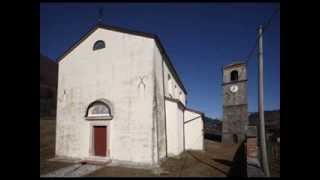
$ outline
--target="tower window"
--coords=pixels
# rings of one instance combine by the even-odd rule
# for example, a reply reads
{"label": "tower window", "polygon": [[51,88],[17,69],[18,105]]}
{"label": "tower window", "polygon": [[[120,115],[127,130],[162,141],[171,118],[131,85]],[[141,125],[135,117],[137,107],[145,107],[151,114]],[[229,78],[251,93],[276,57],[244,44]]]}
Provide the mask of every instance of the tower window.
{"label": "tower window", "polygon": [[105,42],[101,40],[99,40],[95,42],[93,48],[93,50],[96,50],[105,48]]}
{"label": "tower window", "polygon": [[238,71],[235,70],[231,72],[231,81],[237,81],[238,79]]}

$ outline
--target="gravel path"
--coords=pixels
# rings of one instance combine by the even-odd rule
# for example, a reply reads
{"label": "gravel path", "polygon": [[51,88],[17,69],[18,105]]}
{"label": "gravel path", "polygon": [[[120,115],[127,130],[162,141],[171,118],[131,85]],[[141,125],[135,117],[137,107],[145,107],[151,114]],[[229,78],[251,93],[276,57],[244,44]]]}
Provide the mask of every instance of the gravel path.
{"label": "gravel path", "polygon": [[81,164],[74,164],[76,165],[69,166],[52,172],[44,175],[40,177],[78,177],[86,175],[99,169],[103,167],[103,166],[87,164],[83,165]]}

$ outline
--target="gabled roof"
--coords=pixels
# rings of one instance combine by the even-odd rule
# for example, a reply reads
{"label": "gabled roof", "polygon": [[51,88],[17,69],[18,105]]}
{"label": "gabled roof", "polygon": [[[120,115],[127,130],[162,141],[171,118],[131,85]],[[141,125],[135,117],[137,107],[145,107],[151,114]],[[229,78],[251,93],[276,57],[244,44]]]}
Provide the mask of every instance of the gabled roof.
{"label": "gabled roof", "polygon": [[80,40],[75,43],[69,48],[59,57],[57,58],[56,62],[60,61],[74,49],[83,41],[93,33],[96,29],[101,28],[114,31],[135,35],[154,39],[158,48],[159,48],[160,52],[163,57],[163,58],[169,69],[175,78],[177,82],[186,95],[187,93],[187,92],[175,69],[160,40],[158,36],[154,34],[138,31],[128,29],[109,25],[101,24],[103,23],[98,23],[80,38]]}

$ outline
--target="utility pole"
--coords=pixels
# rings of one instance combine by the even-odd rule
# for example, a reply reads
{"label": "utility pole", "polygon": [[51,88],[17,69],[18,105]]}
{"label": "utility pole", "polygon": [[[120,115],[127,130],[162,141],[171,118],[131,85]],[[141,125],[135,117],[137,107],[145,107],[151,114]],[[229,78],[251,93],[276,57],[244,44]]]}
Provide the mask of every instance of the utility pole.
{"label": "utility pole", "polygon": [[263,40],[262,36],[263,32],[263,28],[261,24],[258,29],[259,43],[258,55],[259,63],[259,108],[260,130],[260,137],[261,149],[263,166],[264,172],[267,177],[270,177],[270,173],[269,168],[267,154],[265,130],[264,111],[264,90],[263,66]]}

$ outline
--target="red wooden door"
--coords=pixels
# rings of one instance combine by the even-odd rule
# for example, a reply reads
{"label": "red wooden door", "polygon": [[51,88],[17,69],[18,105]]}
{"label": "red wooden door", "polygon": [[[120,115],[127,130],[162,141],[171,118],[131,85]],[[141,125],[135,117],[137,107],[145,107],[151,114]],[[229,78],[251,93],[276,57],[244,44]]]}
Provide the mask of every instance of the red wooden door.
{"label": "red wooden door", "polygon": [[95,155],[98,156],[106,156],[107,142],[106,136],[107,132],[106,130],[106,126],[94,126],[94,147]]}

